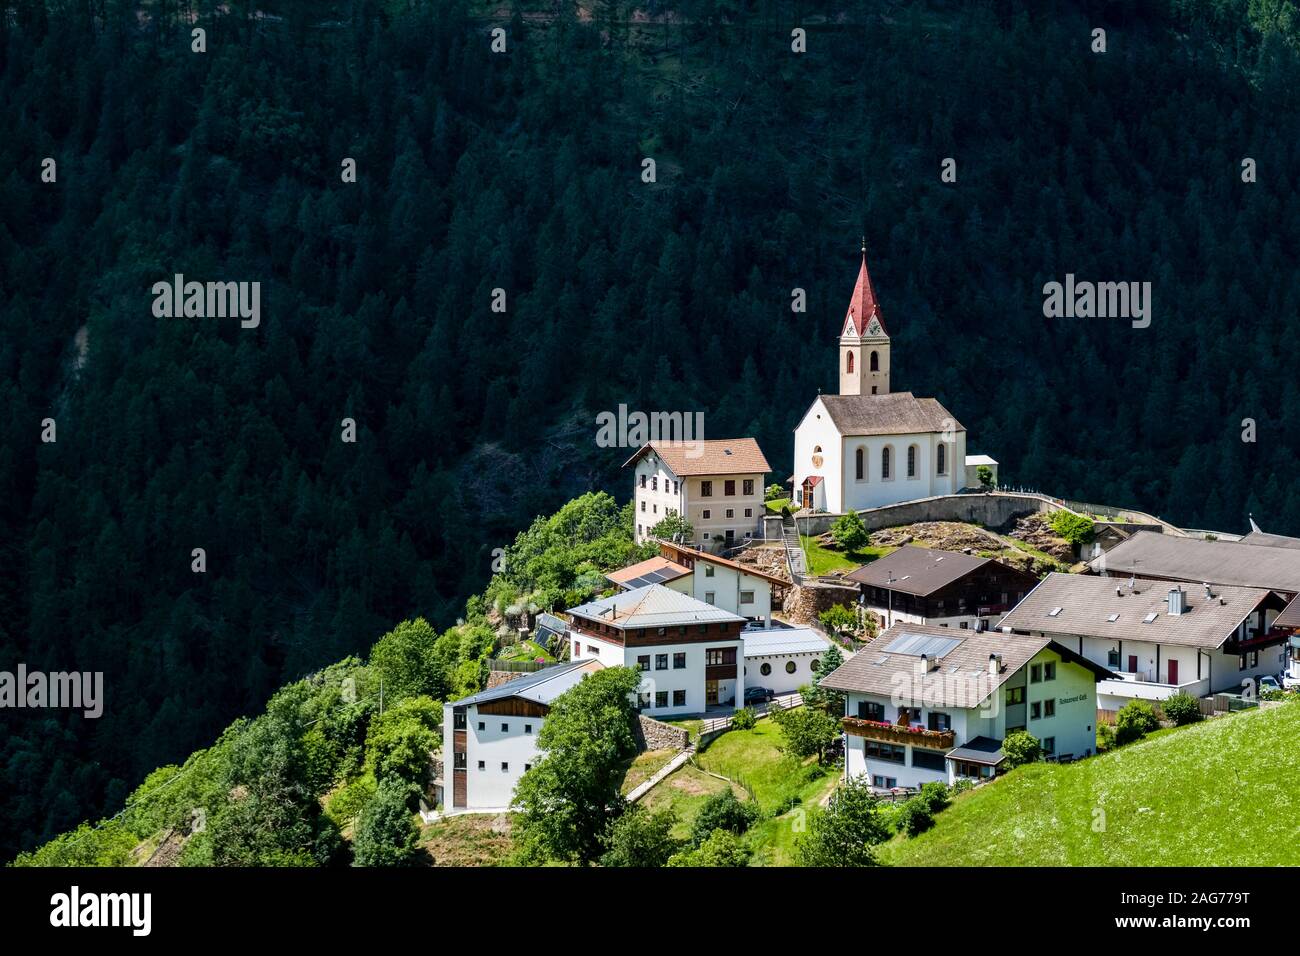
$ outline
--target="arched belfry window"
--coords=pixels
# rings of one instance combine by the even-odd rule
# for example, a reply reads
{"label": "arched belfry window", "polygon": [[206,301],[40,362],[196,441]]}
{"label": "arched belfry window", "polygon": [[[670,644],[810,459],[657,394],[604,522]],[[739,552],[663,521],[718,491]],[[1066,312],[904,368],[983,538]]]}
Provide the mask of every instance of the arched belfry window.
{"label": "arched belfry window", "polygon": [[855,361],[854,354],[851,350],[846,353],[846,373],[854,373]]}
{"label": "arched belfry window", "polygon": [[857,480],[863,480],[865,475],[865,456],[863,448],[858,448],[855,453],[855,475]]}
{"label": "arched belfry window", "polygon": [[946,475],[946,445],[942,442],[938,445],[937,454],[937,475]]}
{"label": "arched belfry window", "polygon": [[873,350],[870,354],[869,367],[871,371],[879,371],[879,356],[877,352]]}
{"label": "arched belfry window", "polygon": [[881,473],[882,479],[890,479],[890,452],[891,450],[890,446],[886,446],[882,449],[881,456]]}

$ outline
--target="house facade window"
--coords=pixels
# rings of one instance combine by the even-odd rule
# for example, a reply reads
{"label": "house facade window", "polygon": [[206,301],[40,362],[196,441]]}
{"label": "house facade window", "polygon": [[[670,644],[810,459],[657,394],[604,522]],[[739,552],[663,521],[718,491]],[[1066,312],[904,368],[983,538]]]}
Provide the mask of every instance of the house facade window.
{"label": "house facade window", "polygon": [[[708,520],[711,516],[711,512],[708,508],[702,511],[702,515],[703,519]],[[708,538],[708,534],[706,533],[704,538]]]}
{"label": "house facade window", "polygon": [[668,669],[668,654],[655,654],[655,670],[664,670]]}
{"label": "house facade window", "polygon": [[740,591],[740,604],[750,604],[754,603],[754,591]]}
{"label": "house facade window", "polygon": [[1107,658],[1107,666],[1116,671],[1120,666],[1120,652],[1116,649],[1112,649],[1108,651]]}
{"label": "house facade window", "polygon": [[467,769],[467,755],[463,752],[454,752],[454,769],[464,770]]}
{"label": "house facade window", "polygon": [[879,722],[884,722],[884,705],[877,702],[863,701],[859,701],[857,705],[857,718]]}
{"label": "house facade window", "polygon": [[655,694],[655,707],[660,708],[668,706],[668,691],[657,691]]}
{"label": "house facade window", "polygon": [[677,652],[673,654],[673,669],[686,669],[686,652]]}
{"label": "house facade window", "polygon": [[1042,680],[1042,664],[1032,664],[1030,670],[1030,683],[1040,683]]}
{"label": "house facade window", "polygon": [[795,661],[791,660],[785,664],[785,669],[788,674],[794,674],[797,669],[797,665]]}
{"label": "house facade window", "polygon": [[906,764],[906,747],[873,740],[865,739],[865,753],[866,757],[899,764]]}
{"label": "house facade window", "polygon": [[754,493],[754,479],[744,479],[742,486],[742,493],[746,496],[752,496]]}
{"label": "house facade window", "polygon": [[711,591],[707,591],[704,598],[705,602],[711,605],[715,603],[715,592]]}
{"label": "house facade window", "polygon": [[932,711],[928,716],[928,729],[935,731],[947,731],[951,729],[951,718],[949,714],[941,712],[936,712]]}
{"label": "house facade window", "polygon": [[724,483],[724,495],[728,497],[733,497],[735,494],[735,480],[726,480]]}
{"label": "house facade window", "polygon": [[686,690],[673,690],[673,707],[682,707],[686,706]]}
{"label": "house facade window", "polygon": [[765,661],[760,667],[760,673],[764,676],[768,676],[771,674],[772,670],[771,664]]}
{"label": "house facade window", "polygon": [[644,473],[640,477],[640,487],[644,489],[647,485],[647,477]]}
{"label": "house facade window", "polygon": [[711,497],[712,493],[713,485],[712,481],[706,480],[701,482],[701,497]]}
{"label": "house facade window", "polygon": [[1056,708],[1056,702],[1054,698],[1050,698],[1043,701],[1043,714],[1044,718],[1050,718],[1055,716]]}
{"label": "house facade window", "polygon": [[879,356],[877,352],[873,350],[869,356],[869,371],[879,371]]}
{"label": "house facade window", "polygon": [[637,657],[637,667],[639,671],[646,672],[650,671],[650,659],[649,655],[642,655]]}
{"label": "house facade window", "polygon": [[1056,662],[1052,661],[1044,662],[1044,681],[1053,681],[1056,677]]}
{"label": "house facade window", "polygon": [[1055,754],[1056,750],[1054,737],[1046,737],[1042,739],[1041,744],[1043,753],[1049,755]]}
{"label": "house facade window", "polygon": [[1025,689],[1022,687],[1015,687],[1006,689],[1005,701],[1008,706],[1022,705],[1025,701]]}
{"label": "house facade window", "polygon": [[651,490],[657,491],[658,478],[657,477],[652,477],[651,482]]}
{"label": "house facade window", "polygon": [[455,712],[453,716],[453,729],[466,729],[467,722],[465,713],[463,711],[459,712]]}

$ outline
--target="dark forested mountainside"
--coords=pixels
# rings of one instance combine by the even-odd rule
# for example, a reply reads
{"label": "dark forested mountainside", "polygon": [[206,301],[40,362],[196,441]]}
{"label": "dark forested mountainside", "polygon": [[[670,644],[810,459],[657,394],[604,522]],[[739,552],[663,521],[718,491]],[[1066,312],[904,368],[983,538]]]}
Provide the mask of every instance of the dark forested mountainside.
{"label": "dark forested mountainside", "polygon": [[[1285,490],[1300,431],[1300,387],[1285,369],[1300,309],[1297,66],[1292,40],[1244,0],[1158,4],[856,3],[809,5],[778,0],[568,4],[438,2],[0,3],[0,176],[0,666],[104,671],[107,701],[101,719],[6,711],[0,753],[0,856],[118,805],[146,772],[209,742],[234,715],[257,710],[278,685],[364,647],[399,620],[420,614],[444,626],[491,572],[491,555],[534,517],[591,486],[623,493],[622,450],[595,447],[595,414],[619,407],[705,413],[705,436],[756,435],[783,481],[790,471],[791,430],[819,387],[834,387],[836,338],[863,233],[893,345],[893,386],[937,397],[970,429],[970,450],[997,456],[1006,479],[1064,495],[1143,508],[1180,524],[1240,529],[1249,510],[1270,530],[1300,534],[1300,499]],[[1152,324],[1042,317],[1042,285],[1069,273],[1091,280],[1153,283]],[[155,318],[150,288],[173,275],[261,283],[261,322]],[[808,23],[808,52],[791,54],[790,28]],[[492,27],[509,29],[507,53],[490,52]],[[957,159],[958,182],[940,182],[942,158]],[[206,53],[191,52],[193,23],[206,28]],[[1095,26],[1107,29],[1108,53],[1089,50]],[[808,290],[807,313],[790,311],[794,287]],[[642,182],[642,158],[657,160],[657,183]],[[1241,441],[1243,418],[1257,421],[1258,442]],[[1257,162],[1258,181],[1242,183],[1242,158]],[[340,181],[344,158],[357,160],[356,183]],[[341,442],[343,418],[356,420],[357,442]],[[206,550],[206,572],[191,571],[193,548]],[[45,418],[56,422],[57,442],[40,441]],[[57,181],[42,182],[44,158],[56,160]],[[492,312],[493,289],[505,289],[507,311]]]}

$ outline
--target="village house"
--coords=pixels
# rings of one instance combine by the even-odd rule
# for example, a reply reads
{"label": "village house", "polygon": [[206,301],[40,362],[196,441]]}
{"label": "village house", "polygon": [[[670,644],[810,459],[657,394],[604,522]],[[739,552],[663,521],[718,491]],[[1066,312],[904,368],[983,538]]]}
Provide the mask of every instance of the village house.
{"label": "village house", "polygon": [[861,606],[874,616],[879,627],[883,630],[897,622],[928,623],[946,627],[985,629],[993,625],[1039,582],[1034,575],[989,558],[907,545],[847,574],[844,578],[858,584],[861,590]]}
{"label": "village house", "polygon": [[1128,579],[1054,573],[1049,575],[998,624],[1004,632],[1048,637],[1116,674],[1098,685],[1098,708],[1114,714],[1130,699],[1161,701],[1180,691],[1199,698],[1214,693],[1241,693],[1244,681],[1252,685],[1260,676],[1277,674],[1283,663],[1280,650],[1285,637],[1275,637],[1274,621],[1286,601],[1269,589],[1210,584],[1193,585],[1136,578]]}
{"label": "village house", "polygon": [[[1249,644],[1239,649],[1249,654],[1246,668],[1259,676],[1290,672],[1294,681],[1300,684],[1300,641],[1296,631],[1300,624],[1300,540],[1261,532],[1252,520],[1252,532],[1236,542],[1140,531],[1090,561],[1090,571],[1103,576],[1188,583],[1190,592],[1207,584],[1272,590],[1289,604],[1281,614],[1268,610],[1264,619],[1266,626],[1253,628]],[[1261,663],[1252,664],[1257,654]]]}
{"label": "village house", "polygon": [[762,687],[777,695],[793,694],[801,687],[812,683],[820,671],[822,660],[831,647],[830,639],[811,627],[778,627],[750,627],[741,632],[744,642],[744,673],[746,687]]}
{"label": "village house", "polygon": [[914,789],[932,780],[952,784],[961,778],[988,779],[1003,766],[1002,742],[1008,734],[1023,729],[1037,738],[1049,760],[1070,760],[1092,755],[1095,748],[1096,682],[1114,675],[1049,637],[944,628],[901,621],[878,636],[820,682],[822,687],[845,693],[845,777],[865,777],[875,790]]}
{"label": "village house", "polygon": [[761,520],[764,514],[764,478],[771,468],[754,438],[685,442],[651,442],[641,447],[622,467],[634,466],[634,502],[637,543],[649,540],[651,529],[671,514],[683,516],[694,528],[694,542],[706,547],[731,547],[746,543],[760,534]]}
{"label": "village house", "polygon": [[[540,758],[536,741],[554,699],[603,666],[597,660],[587,660],[554,665],[444,705],[443,777],[434,783],[445,812],[506,809],[512,803],[514,790],[520,778]],[[451,776],[451,787],[446,785],[446,774]]]}
{"label": "village house", "polygon": [[792,496],[796,508],[835,514],[957,492],[967,485],[966,429],[937,400],[891,390],[891,344],[867,269],[864,250],[857,281],[839,332],[839,395],[818,395],[796,428]]}
{"label": "village house", "polygon": [[605,666],[635,667],[644,674],[637,701],[639,709],[652,717],[704,713],[708,708],[743,704],[744,618],[656,582],[568,609],[571,660],[598,660]]}
{"label": "village house", "polygon": [[606,579],[628,591],[654,582],[740,616],[752,623],[771,624],[773,607],[781,605],[790,586],[788,581],[746,564],[683,545],[660,541],[660,555],[607,574]]}

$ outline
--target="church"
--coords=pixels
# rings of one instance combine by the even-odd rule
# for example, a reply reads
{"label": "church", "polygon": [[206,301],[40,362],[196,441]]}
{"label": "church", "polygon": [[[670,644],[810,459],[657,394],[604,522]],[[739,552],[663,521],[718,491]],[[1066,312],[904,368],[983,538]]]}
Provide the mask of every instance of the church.
{"label": "church", "polygon": [[965,429],[938,400],[891,390],[891,343],[867,268],[864,244],[859,274],[839,334],[839,394],[818,396],[795,429],[793,506],[806,510],[837,514],[939,495],[953,494],[968,485]]}

